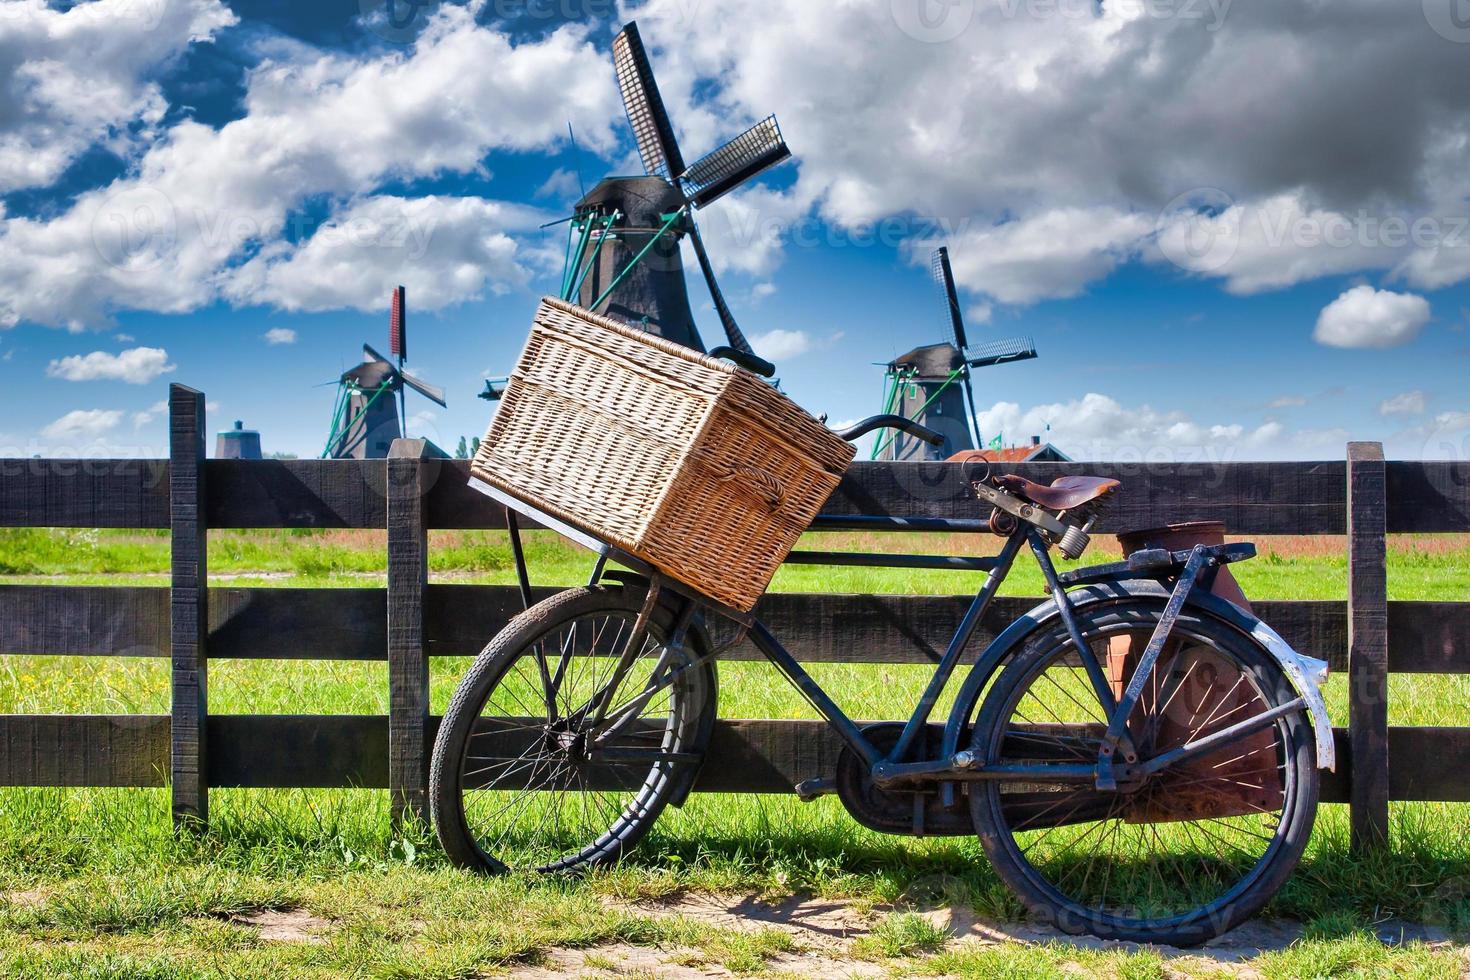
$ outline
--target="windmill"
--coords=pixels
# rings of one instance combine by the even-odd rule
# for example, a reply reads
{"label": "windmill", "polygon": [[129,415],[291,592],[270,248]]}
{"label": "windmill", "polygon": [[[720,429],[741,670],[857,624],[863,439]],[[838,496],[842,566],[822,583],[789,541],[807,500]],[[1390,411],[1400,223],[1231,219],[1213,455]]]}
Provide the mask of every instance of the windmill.
{"label": "windmill", "polygon": [[693,214],[791,155],[774,116],[769,116],[692,165],[685,165],[636,25],[629,22],[613,41],[613,59],[622,100],[638,146],[645,175],[606,177],[579,201],[570,220],[561,297],[695,350],[706,350],[691,313],[679,243],[689,238],[730,349],[749,367],[769,376],[773,368],[756,357],[722,295]]}
{"label": "windmill", "polygon": [[900,414],[944,434],[945,442],[936,448],[897,431],[874,444],[872,458],[887,460],[919,460],[946,459],[957,453],[979,447],[980,438],[972,380],[973,369],[1038,357],[1032,338],[1000,340],[972,348],[968,341],[947,249],[941,246],[932,255],[931,271],[942,302],[945,327],[953,341],[917,347],[886,365],[884,413]]}
{"label": "windmill", "polygon": [[414,390],[442,407],[447,407],[443,391],[418,379],[403,369],[406,353],[406,302],[404,286],[394,289],[390,322],[390,351],[397,359],[396,365],[368,344],[363,345],[363,363],[343,373],[338,382],[338,393],[329,437],[321,458],[386,458],[393,441],[402,436],[406,425],[406,388]]}

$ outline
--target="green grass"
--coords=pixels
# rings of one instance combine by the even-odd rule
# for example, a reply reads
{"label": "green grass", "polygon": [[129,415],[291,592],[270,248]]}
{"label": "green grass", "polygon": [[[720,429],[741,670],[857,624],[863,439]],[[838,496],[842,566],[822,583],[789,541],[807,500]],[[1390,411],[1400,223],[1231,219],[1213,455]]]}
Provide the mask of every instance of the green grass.
{"label": "green grass", "polygon": [[[168,822],[166,793],[156,790],[0,790],[0,910],[0,976],[190,977],[285,976],[468,977],[535,963],[547,948],[618,942],[694,950],[695,960],[758,974],[791,949],[786,933],[741,934],[644,916],[623,903],[691,891],[819,895],[870,906],[898,903],[936,879],[982,915],[1006,920],[1020,913],[971,838],[916,840],[881,836],[856,826],[833,798],[805,805],[786,797],[697,795],[683,810],[668,812],[631,861],[582,882],[482,879],[450,869],[427,831],[393,832],[386,795],[377,791],[215,790],[207,836],[174,835]],[[1304,864],[1266,912],[1315,923],[1307,941],[1249,964],[1264,976],[1452,976],[1460,971],[1455,953],[1416,946],[1386,950],[1364,929],[1390,915],[1470,931],[1470,810],[1459,804],[1396,804],[1393,852],[1369,860],[1348,855],[1346,809],[1324,805]],[[1071,946],[956,948],[924,920],[902,912],[882,918],[854,951],[901,972],[967,976],[1054,976],[1065,970],[1103,976],[1210,975],[1209,968],[1168,963],[1151,953],[1092,953]],[[168,711],[168,668],[159,658],[0,657],[0,713],[151,713]],[[383,536],[376,532],[211,532],[210,574],[232,585],[370,586],[383,584]],[[219,713],[385,713],[385,665],[326,662],[214,661],[210,669],[210,708]],[[168,554],[162,533],[0,530],[0,581],[165,584]],[[1342,598],[1346,576],[1340,539],[1263,542],[1263,557],[1233,567],[1249,595],[1272,598]],[[1395,599],[1470,599],[1470,539],[1417,535],[1393,540],[1389,590]],[[905,716],[928,672],[916,665],[816,665],[812,671],[855,716]],[[946,594],[974,590],[980,576],[958,573],[787,567],[777,576],[777,589]],[[514,579],[503,534],[443,531],[432,538],[431,574],[438,581],[510,583]],[[1394,675],[1389,693],[1393,724],[1469,725],[1470,678]],[[766,664],[721,664],[721,713],[728,717],[813,717]],[[334,923],[319,943],[271,943],[235,918],[252,910],[302,908]],[[545,533],[527,535],[538,584],[578,585],[588,574],[589,556]],[[969,551],[974,538],[838,535],[807,543],[813,548]],[[436,657],[431,666],[432,710],[442,711],[468,660]],[[1039,595],[1039,574],[1021,563],[1006,592]],[[1339,676],[1326,689],[1334,720],[1346,722],[1346,685]],[[1107,542],[1088,559],[1108,558]]]}

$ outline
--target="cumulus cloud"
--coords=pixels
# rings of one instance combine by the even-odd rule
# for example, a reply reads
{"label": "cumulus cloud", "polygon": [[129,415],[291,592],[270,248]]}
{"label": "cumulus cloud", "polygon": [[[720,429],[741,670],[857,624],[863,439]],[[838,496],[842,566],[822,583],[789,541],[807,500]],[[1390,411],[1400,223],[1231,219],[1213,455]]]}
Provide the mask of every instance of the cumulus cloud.
{"label": "cumulus cloud", "polygon": [[[692,19],[685,0],[647,0],[628,9],[654,47],[662,90],[688,146],[703,148],[757,116],[775,110],[801,162],[796,194],[838,227],[914,215],[912,238],[932,239],[936,223],[950,236],[960,285],[1014,302],[1073,294],[1135,256],[1160,260],[1179,244],[1185,268],[1243,293],[1282,288],[1314,277],[1388,269],[1422,289],[1470,277],[1470,240],[1453,216],[1464,215],[1470,180],[1460,162],[1470,133],[1470,58],[1426,26],[1418,10],[1374,0],[1228,5],[1222,16],[1156,16],[1141,4],[937,3],[942,29],[914,14],[919,0],[828,5],[769,0],[703,6]],[[1201,214],[1207,221],[1224,216],[1223,228],[1198,228],[1181,202],[1211,187],[1223,189]],[[1227,247],[1192,256],[1182,234],[1225,233]]]}
{"label": "cumulus cloud", "polygon": [[76,443],[91,443],[101,438],[118,426],[124,414],[121,410],[80,409],[71,411],[44,427],[40,432],[45,438]]}
{"label": "cumulus cloud", "polygon": [[89,0],[62,10],[37,0],[7,2],[0,16],[0,188],[0,193],[50,184],[87,148],[101,142],[126,155],[152,132],[168,108],[154,77],[195,41],[207,40],[237,19],[220,0]]}
{"label": "cumulus cloud", "polygon": [[1421,415],[1427,410],[1427,395],[1421,390],[1417,389],[1390,397],[1381,402],[1378,408],[1379,414],[1383,416],[1412,416]]}
{"label": "cumulus cloud", "polygon": [[237,303],[268,303],[282,309],[312,311],[348,307],[366,311],[382,309],[386,282],[405,284],[416,308],[433,310],[480,295],[487,285],[498,290],[524,282],[528,276],[518,262],[518,244],[508,233],[532,230],[544,217],[538,212],[521,206],[477,198],[372,196],[349,202],[304,242],[294,245],[282,241],[267,247],[233,272],[223,292]]}
{"label": "cumulus cloud", "polygon": [[751,346],[761,357],[774,362],[794,358],[811,350],[813,346],[812,338],[807,332],[799,330],[775,329],[750,337]]}
{"label": "cumulus cloud", "polygon": [[[224,296],[239,304],[281,301],[298,310],[333,301],[358,302],[357,281],[319,292],[295,281],[291,271],[335,252],[332,248],[283,244],[288,217],[311,197],[340,201],[334,228],[384,181],[476,170],[490,149],[540,151],[563,140],[567,118],[574,120],[580,141],[594,149],[612,146],[610,125],[620,112],[604,54],[592,45],[581,26],[565,26],[536,41],[513,45],[506,35],[477,25],[469,7],[441,4],[410,50],[362,56],[291,45],[249,72],[242,117],[216,129],[186,119],[165,131],[124,178],[82,195],[55,217],[0,217],[0,326],[28,320],[78,329],[104,322],[114,309],[185,312]],[[486,277],[456,267],[438,288],[445,302],[455,288],[474,296]],[[489,274],[508,272],[498,244],[482,248],[497,259]]]}
{"label": "cumulus cloud", "polygon": [[132,416],[133,427],[135,431],[149,425],[153,420],[167,414],[169,404],[165,401],[160,401],[155,403],[148,408],[140,411],[134,412]]}
{"label": "cumulus cloud", "polygon": [[98,350],[84,355],[74,355],[51,361],[47,369],[48,376],[69,381],[88,381],[105,380],[120,381],[131,384],[147,384],[163,374],[176,370],[176,365],[169,363],[167,351],[161,348],[139,347],[114,354]]}
{"label": "cumulus cloud", "polygon": [[1367,284],[1350,288],[1322,310],[1317,321],[1313,338],[1324,345],[1347,348],[1386,348],[1402,345],[1413,340],[1430,318],[1431,308],[1427,300],[1420,296],[1375,289]]}
{"label": "cumulus cloud", "polygon": [[273,346],[294,344],[297,339],[297,333],[293,328],[277,327],[268,330],[263,337],[267,344]]}
{"label": "cumulus cloud", "polygon": [[1000,402],[978,413],[979,429],[987,439],[1000,435],[1008,442],[1021,443],[1038,434],[1075,459],[1139,461],[1219,461],[1319,457],[1332,459],[1340,455],[1348,434],[1341,430],[1292,430],[1277,421],[1252,426],[1232,421],[1201,421],[1182,411],[1160,410],[1146,404],[1126,406],[1108,395],[1092,392],[1076,400],[1024,408],[1015,402]]}

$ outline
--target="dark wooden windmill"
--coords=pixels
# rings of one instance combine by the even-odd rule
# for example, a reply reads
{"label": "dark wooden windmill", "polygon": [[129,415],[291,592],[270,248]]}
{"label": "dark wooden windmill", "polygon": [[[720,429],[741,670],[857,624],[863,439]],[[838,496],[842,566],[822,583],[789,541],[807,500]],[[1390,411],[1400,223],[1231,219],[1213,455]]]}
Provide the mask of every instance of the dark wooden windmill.
{"label": "dark wooden windmill", "polygon": [[692,164],[685,164],[635,23],[628,23],[613,41],[613,59],[621,94],[646,175],[613,177],[602,180],[577,204],[571,221],[562,297],[696,350],[706,350],[690,308],[680,246],[685,237],[690,241],[730,348],[746,356],[754,354],[722,295],[693,214],[791,155],[773,115]]}
{"label": "dark wooden windmill", "polygon": [[404,286],[394,289],[390,325],[390,351],[397,359],[396,365],[367,344],[363,346],[363,363],[343,373],[338,382],[338,392],[330,434],[321,458],[386,458],[393,441],[403,435],[406,424],[406,389],[411,389],[443,407],[447,407],[443,390],[419,380],[402,368],[406,358],[406,300]]}
{"label": "dark wooden windmill", "polygon": [[874,444],[873,458],[887,460],[941,460],[967,450],[978,448],[980,440],[972,381],[973,369],[1013,361],[1035,358],[1037,353],[1031,338],[1016,338],[992,342],[972,348],[968,341],[947,249],[942,246],[932,254],[931,271],[943,305],[945,327],[953,340],[919,347],[888,363],[885,380],[885,413],[899,414],[945,435],[945,443],[935,447],[900,432],[884,437]]}

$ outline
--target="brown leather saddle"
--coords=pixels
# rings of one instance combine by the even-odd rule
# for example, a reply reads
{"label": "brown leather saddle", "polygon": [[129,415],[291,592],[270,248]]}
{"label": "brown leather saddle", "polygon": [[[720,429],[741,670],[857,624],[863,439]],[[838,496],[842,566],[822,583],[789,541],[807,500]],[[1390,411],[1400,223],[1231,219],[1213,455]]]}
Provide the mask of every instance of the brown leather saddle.
{"label": "brown leather saddle", "polygon": [[1058,511],[1071,510],[1111,493],[1121,485],[1120,481],[1113,479],[1078,475],[1060,477],[1048,486],[1033,482],[1017,475],[1000,475],[995,478],[995,483],[1004,490],[1049,510]]}

